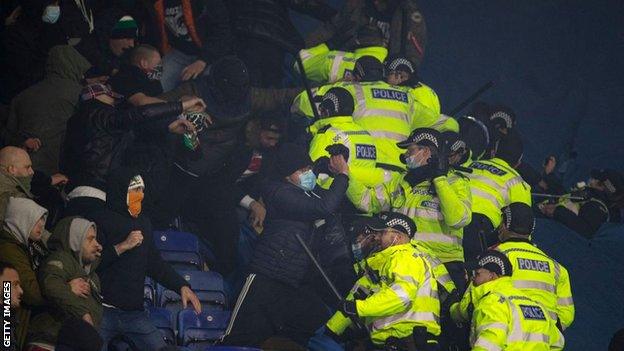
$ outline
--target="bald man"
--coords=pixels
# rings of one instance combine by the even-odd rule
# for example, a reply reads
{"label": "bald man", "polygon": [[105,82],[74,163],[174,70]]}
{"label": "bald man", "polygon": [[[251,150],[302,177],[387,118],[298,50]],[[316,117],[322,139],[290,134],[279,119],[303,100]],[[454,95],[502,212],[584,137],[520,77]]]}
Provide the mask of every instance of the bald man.
{"label": "bald man", "polygon": [[67,182],[67,178],[61,174],[55,174],[51,178],[40,172],[35,176],[35,172],[32,167],[32,162],[28,153],[24,150],[20,148],[12,146],[8,146],[0,149],[0,221],[4,220],[7,203],[10,197],[16,197],[33,199],[35,197],[31,191],[31,186],[34,176],[36,179],[35,183],[46,185],[57,185]]}

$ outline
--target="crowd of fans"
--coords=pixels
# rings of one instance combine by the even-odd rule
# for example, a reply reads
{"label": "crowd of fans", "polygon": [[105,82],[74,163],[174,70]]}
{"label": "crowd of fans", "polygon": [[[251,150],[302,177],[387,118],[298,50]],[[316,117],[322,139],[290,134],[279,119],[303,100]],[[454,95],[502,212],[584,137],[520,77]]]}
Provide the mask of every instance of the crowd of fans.
{"label": "crowd of fans", "polygon": [[[349,349],[420,350],[562,349],[564,341],[562,332],[574,321],[574,309],[567,270],[530,242],[535,215],[555,219],[590,240],[604,222],[621,222],[624,211],[624,175],[612,169],[592,170],[590,179],[569,190],[562,185],[556,157],[548,155],[540,171],[522,161],[523,145],[512,108],[478,101],[467,116],[447,116],[434,90],[421,81],[417,73],[426,45],[426,24],[414,1],[350,0],[339,11],[319,0],[150,0],[146,1],[54,0],[11,0],[2,2],[2,83],[0,89],[0,276],[11,283],[12,350],[100,350],[121,334],[132,340],[137,350],[158,350],[167,346],[143,310],[143,286],[146,276],[180,294],[183,304],[199,312],[202,306],[188,282],[162,259],[152,240],[154,230],[191,231],[212,248],[215,258],[208,268],[227,276],[234,292],[232,319],[221,344],[256,347],[274,336],[285,336],[301,347],[313,347],[310,340],[326,338]],[[291,9],[316,18],[323,24],[303,40],[288,17]],[[344,299],[334,298],[303,247],[307,245]],[[241,227],[256,233],[249,260],[242,260],[239,245]],[[550,293],[536,287],[535,276],[522,276],[523,270],[553,274]],[[522,339],[523,335],[543,335],[543,339]],[[529,252],[532,257],[516,257],[517,252]],[[511,306],[501,313],[500,300]]]}

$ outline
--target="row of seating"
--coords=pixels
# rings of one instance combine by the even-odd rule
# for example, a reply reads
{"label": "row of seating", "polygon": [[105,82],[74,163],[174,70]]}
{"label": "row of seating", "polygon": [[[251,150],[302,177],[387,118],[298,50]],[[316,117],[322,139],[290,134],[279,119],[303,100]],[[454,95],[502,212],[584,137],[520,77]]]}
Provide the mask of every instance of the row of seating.
{"label": "row of seating", "polygon": [[188,347],[193,350],[203,350],[208,346],[212,345],[223,336],[229,322],[230,316],[230,311],[211,310],[203,311],[198,315],[191,309],[180,310],[176,316],[166,309],[157,307],[151,307],[147,309],[150,319],[159,330],[168,344]]}

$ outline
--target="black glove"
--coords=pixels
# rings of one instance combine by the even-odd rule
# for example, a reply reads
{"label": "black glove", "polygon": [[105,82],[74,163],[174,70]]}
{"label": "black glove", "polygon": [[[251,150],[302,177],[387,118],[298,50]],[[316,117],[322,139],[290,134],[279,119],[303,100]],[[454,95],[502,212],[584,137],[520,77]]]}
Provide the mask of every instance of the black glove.
{"label": "black glove", "polygon": [[433,166],[432,179],[436,178],[440,176],[446,176],[449,170],[449,163],[447,151],[445,143],[441,141],[438,151],[437,157],[429,159],[429,165]]}
{"label": "black glove", "polygon": [[344,158],[347,163],[349,159],[350,152],[349,148],[348,148],[342,144],[334,144],[327,146],[325,149],[331,156],[342,155]]}
{"label": "black glove", "polygon": [[347,300],[343,300],[340,307],[341,310],[345,316],[358,318],[358,317],[355,300],[353,301]]}
{"label": "black glove", "polygon": [[321,157],[315,161],[314,161],[312,169],[314,173],[318,176],[320,174],[326,174],[330,175],[331,173],[329,169],[329,158],[324,156],[325,157]]}

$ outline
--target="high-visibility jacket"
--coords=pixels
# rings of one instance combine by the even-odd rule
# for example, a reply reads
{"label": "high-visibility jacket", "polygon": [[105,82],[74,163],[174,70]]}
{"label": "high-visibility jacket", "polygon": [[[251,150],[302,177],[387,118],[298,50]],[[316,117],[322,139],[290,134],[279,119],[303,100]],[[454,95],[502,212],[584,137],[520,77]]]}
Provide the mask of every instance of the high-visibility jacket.
{"label": "high-visibility jacket", "polygon": [[442,261],[437,258],[434,254],[430,252],[428,248],[422,245],[422,243],[415,241],[411,241],[412,245],[416,247],[417,250],[421,252],[421,254],[429,263],[431,267],[433,272],[434,278],[437,282],[439,286],[441,286],[445,289],[448,294],[452,292],[457,288],[451,277],[446,267]]}
{"label": "high-visibility jacket", "polygon": [[[405,169],[405,164],[401,163],[399,157],[404,151],[395,144],[406,139],[412,130],[421,127],[436,127],[441,131],[451,130],[458,131],[458,125],[455,120],[436,113],[415,100],[408,87],[393,86],[381,81],[356,83],[352,82],[340,82],[330,85],[324,85],[316,90],[315,95],[323,95],[333,87],[343,87],[351,93],[355,101],[355,108],[352,119],[371,134],[375,139],[377,150],[377,159],[379,164],[391,165],[401,169]],[[303,92],[296,97],[291,108],[292,112],[312,117],[313,113],[307,94]]]}
{"label": "high-visibility jacket", "polygon": [[[355,65],[355,61],[363,56],[372,56],[376,58],[381,62],[384,62],[388,54],[388,50],[384,47],[375,46],[360,48],[351,52],[332,50],[330,51],[325,43],[306,49],[300,50],[299,54],[301,58],[308,80],[322,84],[327,84],[341,81],[345,79],[350,80]],[[299,72],[299,66],[295,63],[295,69]]]}
{"label": "high-visibility jacket", "polygon": [[[362,276],[355,284],[347,299],[354,300],[354,293],[359,290],[367,294],[366,299],[356,299],[355,304],[358,316],[364,323],[370,332],[372,342],[377,345],[382,345],[389,337],[404,338],[412,335],[414,327],[421,326],[425,327],[430,334],[440,335],[441,330],[439,322],[440,314],[440,305],[437,288],[431,267],[428,262],[410,243],[389,247],[372,255],[367,260],[371,269],[378,271],[379,281],[375,283],[369,275]],[[327,323],[326,327],[339,336],[352,322],[342,312],[336,312]]]}
{"label": "high-visibility jacket", "polygon": [[550,257],[537,247],[527,240],[519,239],[511,239],[498,245],[496,249],[508,257],[513,267],[512,279],[514,287],[522,291],[532,299],[543,304],[554,320],[559,320],[563,329],[569,327],[574,319],[575,310],[572,295],[569,275],[566,268]]}
{"label": "high-visibility jacket", "polygon": [[[374,140],[368,132],[358,125],[354,123],[351,116],[339,116],[335,117],[323,118],[315,122],[309,129],[313,134],[309,151],[310,158],[314,161],[322,157],[329,157],[329,153],[325,150],[327,146],[335,144],[341,144],[349,148],[349,156],[348,161],[351,179],[357,179],[369,186],[380,184],[391,179],[392,176],[390,171],[376,167],[377,153]],[[319,185],[324,188],[328,188],[331,184],[332,178],[319,176]]]}
{"label": "high-visibility jacket", "polygon": [[471,324],[470,343],[473,351],[490,351],[494,350],[517,351],[539,351],[562,350],[564,345],[564,337],[558,329],[555,321],[548,314],[543,305],[529,298],[526,294],[512,286],[511,278],[504,276],[474,288],[473,295],[475,301]]}
{"label": "high-visibility jacket", "polygon": [[490,220],[494,228],[498,227],[502,219],[501,207],[502,208],[514,202],[521,202],[531,206],[531,189],[530,185],[526,183],[516,170],[510,166],[507,162],[499,158],[495,158],[487,160],[472,161],[469,165],[473,172],[466,175],[470,178],[470,185],[473,201],[472,211],[487,216]]}
{"label": "high-visibility jacket", "polygon": [[418,82],[418,84],[411,88],[411,92],[415,99],[426,107],[434,111],[438,114],[441,114],[441,109],[439,99],[437,95],[433,89],[422,82]]}
{"label": "high-visibility jacket", "polygon": [[351,180],[346,194],[350,200],[358,209],[370,213],[378,213],[382,211],[395,211],[408,216],[416,223],[417,231],[412,240],[417,242],[426,248],[436,257],[445,263],[453,261],[464,261],[462,244],[463,234],[463,227],[471,222],[471,198],[468,179],[462,175],[451,171],[448,176],[437,177],[432,181],[424,181],[412,187],[401,174],[394,174],[390,182],[380,184],[375,187],[367,187],[356,180]]}

